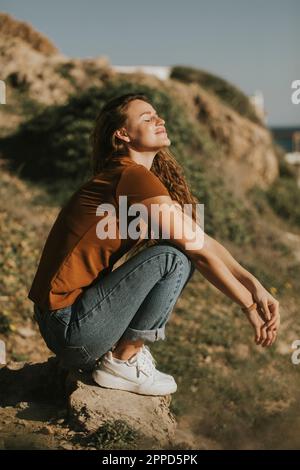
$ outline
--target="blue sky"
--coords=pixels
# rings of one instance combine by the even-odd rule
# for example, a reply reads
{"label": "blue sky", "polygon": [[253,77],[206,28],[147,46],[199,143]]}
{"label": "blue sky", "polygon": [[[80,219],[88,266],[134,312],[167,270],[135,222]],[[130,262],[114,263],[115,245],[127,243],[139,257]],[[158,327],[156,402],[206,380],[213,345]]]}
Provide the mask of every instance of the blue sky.
{"label": "blue sky", "polygon": [[106,56],[112,65],[184,65],[193,66],[216,74],[230,81],[248,94],[252,94],[256,89],[263,92],[268,115],[267,125],[300,125],[300,105],[291,104],[291,82],[300,78],[300,0],[122,0],[43,0],[0,0],[0,10],[30,23],[38,30],[47,35],[64,54],[74,57],[83,57]]}

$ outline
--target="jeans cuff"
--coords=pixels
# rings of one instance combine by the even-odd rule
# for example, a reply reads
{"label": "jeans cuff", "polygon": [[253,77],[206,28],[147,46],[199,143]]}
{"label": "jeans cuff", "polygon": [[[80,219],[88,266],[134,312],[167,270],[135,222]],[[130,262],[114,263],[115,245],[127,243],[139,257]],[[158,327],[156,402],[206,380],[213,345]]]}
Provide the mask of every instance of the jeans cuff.
{"label": "jeans cuff", "polygon": [[122,340],[123,338],[127,339],[134,340],[140,339],[145,340],[152,342],[154,342],[160,339],[163,340],[165,339],[165,327],[164,325],[161,327],[156,329],[148,330],[139,330],[128,327],[122,336]]}

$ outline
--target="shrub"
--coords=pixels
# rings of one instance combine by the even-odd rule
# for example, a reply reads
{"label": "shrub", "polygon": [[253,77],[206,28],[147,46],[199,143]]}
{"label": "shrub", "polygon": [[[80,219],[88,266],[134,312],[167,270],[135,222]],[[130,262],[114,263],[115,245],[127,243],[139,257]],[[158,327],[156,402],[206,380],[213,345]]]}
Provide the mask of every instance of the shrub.
{"label": "shrub", "polygon": [[215,94],[228,105],[237,112],[243,116],[256,123],[263,125],[262,121],[258,117],[248,97],[240,90],[225,80],[215,75],[208,72],[191,67],[181,66],[174,66],[171,71],[170,78],[179,80],[185,83],[195,82],[209,91]]}
{"label": "shrub", "polygon": [[300,190],[295,179],[286,176],[276,180],[269,189],[266,194],[268,200],[271,206],[278,215],[288,221],[299,226],[300,224],[300,207],[299,203],[300,199]]}

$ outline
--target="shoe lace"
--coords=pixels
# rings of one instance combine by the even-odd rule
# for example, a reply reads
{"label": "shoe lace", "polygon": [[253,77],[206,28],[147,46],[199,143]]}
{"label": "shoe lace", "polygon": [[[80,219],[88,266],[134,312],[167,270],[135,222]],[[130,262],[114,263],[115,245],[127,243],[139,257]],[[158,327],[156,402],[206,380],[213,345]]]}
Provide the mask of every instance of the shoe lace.
{"label": "shoe lace", "polygon": [[153,372],[154,367],[155,369],[155,365],[154,363],[149,356],[149,355],[144,353],[141,349],[134,357],[133,359],[129,359],[128,361],[130,364],[135,363],[137,369],[138,375],[139,377],[140,371],[144,372],[147,376],[150,376]]}
{"label": "shoe lace", "polygon": [[152,355],[150,350],[148,346],[147,345],[143,345],[142,350],[144,353],[145,354],[151,359],[155,367],[157,364],[157,363],[153,356]]}

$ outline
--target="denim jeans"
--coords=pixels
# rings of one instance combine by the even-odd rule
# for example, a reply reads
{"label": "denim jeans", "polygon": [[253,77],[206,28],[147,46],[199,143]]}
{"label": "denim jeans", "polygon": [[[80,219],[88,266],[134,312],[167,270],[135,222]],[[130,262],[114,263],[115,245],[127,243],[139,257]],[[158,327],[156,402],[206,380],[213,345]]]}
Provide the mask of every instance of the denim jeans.
{"label": "denim jeans", "polygon": [[72,305],[60,309],[43,311],[35,304],[34,309],[34,317],[39,326],[40,332],[50,350],[56,354],[62,366],[67,369],[92,370],[99,359],[118,342],[121,337],[131,340],[139,339],[152,342],[165,339],[165,326],[180,294],[195,270],[194,262],[182,251],[165,240],[140,251],[107,275],[87,288]]}

